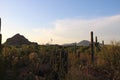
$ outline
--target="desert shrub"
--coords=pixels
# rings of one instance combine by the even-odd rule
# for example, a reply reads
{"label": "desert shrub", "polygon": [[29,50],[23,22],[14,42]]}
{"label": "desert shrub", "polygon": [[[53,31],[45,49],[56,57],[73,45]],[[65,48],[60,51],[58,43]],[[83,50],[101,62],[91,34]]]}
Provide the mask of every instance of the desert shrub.
{"label": "desert shrub", "polygon": [[96,66],[96,70],[99,71],[97,72],[101,74],[98,76],[104,77],[104,79],[113,80],[120,80],[120,75],[119,77],[120,73],[120,44],[118,43],[112,43],[112,45],[107,46],[103,47],[101,53],[99,54],[100,56],[99,57],[99,61],[98,62],[102,61],[101,65],[99,62],[99,65]]}

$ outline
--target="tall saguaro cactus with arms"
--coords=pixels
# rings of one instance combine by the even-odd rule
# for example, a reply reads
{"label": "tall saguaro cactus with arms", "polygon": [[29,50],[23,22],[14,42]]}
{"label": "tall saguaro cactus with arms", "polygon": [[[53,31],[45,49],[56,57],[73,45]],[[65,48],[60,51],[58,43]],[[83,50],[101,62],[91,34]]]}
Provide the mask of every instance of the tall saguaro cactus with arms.
{"label": "tall saguaro cactus with arms", "polygon": [[91,58],[93,64],[94,62],[94,40],[93,35],[93,31],[91,31]]}

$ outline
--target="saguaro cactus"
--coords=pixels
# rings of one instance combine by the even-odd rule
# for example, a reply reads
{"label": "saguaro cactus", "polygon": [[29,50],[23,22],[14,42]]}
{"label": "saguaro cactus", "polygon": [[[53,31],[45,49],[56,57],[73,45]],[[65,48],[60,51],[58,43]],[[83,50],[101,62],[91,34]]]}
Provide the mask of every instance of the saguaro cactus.
{"label": "saguaro cactus", "polygon": [[64,50],[64,47],[61,51],[61,72],[60,70],[61,74],[60,72],[62,78],[65,78],[65,76],[68,72],[68,52]]}
{"label": "saguaro cactus", "polygon": [[77,43],[76,42],[72,45],[74,45],[74,53],[76,54],[77,47]]}
{"label": "saguaro cactus", "polygon": [[93,31],[91,31],[91,58],[93,64],[94,62],[94,44],[93,35]]}
{"label": "saguaro cactus", "polygon": [[1,31],[1,17],[0,19],[0,33]]}
{"label": "saguaro cactus", "polygon": [[2,39],[1,28],[1,17],[0,20],[0,55],[2,51]]}
{"label": "saguaro cactus", "polygon": [[97,36],[95,38],[95,43],[98,43]]}
{"label": "saguaro cactus", "polygon": [[95,38],[95,42],[96,52],[99,52],[101,49],[101,47],[98,41],[97,36]]}
{"label": "saguaro cactus", "polygon": [[104,40],[102,40],[102,44],[104,47]]}

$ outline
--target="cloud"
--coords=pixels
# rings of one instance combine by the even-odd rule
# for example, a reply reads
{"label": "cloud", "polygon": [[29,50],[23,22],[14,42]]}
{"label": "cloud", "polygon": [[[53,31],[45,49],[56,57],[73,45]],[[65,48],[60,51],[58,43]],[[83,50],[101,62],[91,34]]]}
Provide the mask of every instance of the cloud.
{"label": "cloud", "polygon": [[94,35],[98,36],[99,41],[101,42],[101,40],[105,40],[106,43],[108,43],[113,40],[115,40],[119,41],[120,39],[120,30],[119,32],[120,28],[120,15],[116,15],[114,16],[104,17],[93,19],[80,19],[76,18],[72,19],[67,19],[57,20],[53,23],[53,27],[48,29],[47,28],[37,29],[33,31],[38,32],[39,32],[40,35],[39,40],[41,39],[40,43],[43,42],[41,43],[49,42],[51,38],[53,39],[53,43],[64,44],[62,43],[78,42],[85,39],[90,40],[90,31],[94,31]]}
{"label": "cloud", "polygon": [[[89,19],[73,18],[57,20],[55,21],[51,24],[46,27],[32,28],[32,27],[28,29],[28,27],[20,27],[24,25],[18,25],[10,23],[7,22],[9,21],[3,20],[2,19],[3,24],[2,26],[3,42],[8,38],[14,35],[19,32],[19,33],[23,35],[31,41],[33,41],[37,42],[41,44],[51,43],[56,44],[61,44],[74,42],[78,42],[82,40],[90,40],[90,31],[94,31],[94,36],[98,36],[99,41],[101,42],[103,40],[106,42],[104,43],[108,43],[113,40],[120,41],[120,15],[116,15],[114,16],[102,17],[91,19]],[[52,39],[53,41],[50,40]],[[49,26],[51,27],[48,27]]]}

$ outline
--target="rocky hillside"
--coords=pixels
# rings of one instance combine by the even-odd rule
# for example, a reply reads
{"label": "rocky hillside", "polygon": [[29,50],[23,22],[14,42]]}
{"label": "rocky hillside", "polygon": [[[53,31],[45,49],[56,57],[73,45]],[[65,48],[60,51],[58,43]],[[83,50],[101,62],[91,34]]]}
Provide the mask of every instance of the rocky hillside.
{"label": "rocky hillside", "polygon": [[90,44],[90,42],[86,40],[82,40],[84,41],[79,41],[81,42],[77,43],[77,46],[89,46]]}
{"label": "rocky hillside", "polygon": [[[83,40],[78,43],[76,43],[77,46],[89,46],[90,45],[90,41],[86,40]],[[63,44],[63,46],[71,46],[75,45],[75,43],[71,43],[67,44]]]}
{"label": "rocky hillside", "polygon": [[37,45],[37,43],[33,42],[31,42],[22,35],[18,34],[17,34],[12,37],[7,39],[5,43],[3,44],[7,45],[20,46],[25,44],[28,45],[33,44]]}

